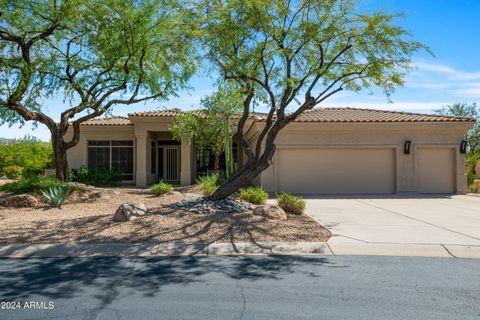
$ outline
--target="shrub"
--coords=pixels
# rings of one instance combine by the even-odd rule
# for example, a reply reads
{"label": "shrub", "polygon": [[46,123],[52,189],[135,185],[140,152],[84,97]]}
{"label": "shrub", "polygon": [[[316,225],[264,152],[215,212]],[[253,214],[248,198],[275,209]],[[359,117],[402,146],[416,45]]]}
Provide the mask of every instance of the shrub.
{"label": "shrub", "polygon": [[252,186],[245,188],[240,191],[240,197],[241,199],[254,204],[264,204],[268,198],[268,194],[265,192],[261,186],[257,187]]}
{"label": "shrub", "polygon": [[45,169],[54,167],[53,153],[51,144],[27,137],[27,138],[6,143],[0,143],[0,171],[3,171],[4,168],[10,165],[16,165],[24,168],[23,175],[34,175],[43,174]]}
{"label": "shrub", "polygon": [[197,183],[199,183],[205,196],[208,196],[212,194],[217,190],[220,185],[222,181],[221,177],[217,172],[216,174],[206,175],[201,177],[197,179]]}
{"label": "shrub", "polygon": [[475,172],[476,162],[477,164],[478,159],[476,154],[471,154],[466,157],[466,162],[467,180],[468,186],[472,185],[478,173]]}
{"label": "shrub", "polygon": [[3,169],[3,173],[7,178],[11,179],[15,179],[19,178],[22,174],[23,172],[23,168],[17,165],[13,164],[14,165],[10,165],[4,168]]}
{"label": "shrub", "polygon": [[119,186],[123,180],[123,172],[120,170],[110,170],[106,169],[81,167],[80,169],[69,169],[69,175],[70,181],[83,183],[85,184],[97,186]]}
{"label": "shrub", "polygon": [[53,177],[48,177],[36,176],[34,177],[23,177],[18,180],[14,182],[8,183],[0,186],[0,191],[11,193],[20,194],[25,194],[23,193],[32,194],[39,194],[43,191],[51,187],[54,187],[65,184]]}
{"label": "shrub", "polygon": [[172,186],[168,183],[161,181],[160,182],[154,185],[150,188],[150,192],[156,196],[159,196],[173,191],[173,190]]}
{"label": "shrub", "polygon": [[64,184],[60,184],[60,185],[53,186],[48,188],[44,190],[42,190],[42,194],[52,206],[52,207],[59,208],[63,205],[66,200],[71,193],[73,189],[69,186]]}
{"label": "shrub", "polygon": [[277,195],[277,201],[279,206],[285,211],[289,213],[300,215],[304,213],[305,208],[306,204],[304,199],[301,197],[293,195],[287,193],[283,193],[279,195]]}

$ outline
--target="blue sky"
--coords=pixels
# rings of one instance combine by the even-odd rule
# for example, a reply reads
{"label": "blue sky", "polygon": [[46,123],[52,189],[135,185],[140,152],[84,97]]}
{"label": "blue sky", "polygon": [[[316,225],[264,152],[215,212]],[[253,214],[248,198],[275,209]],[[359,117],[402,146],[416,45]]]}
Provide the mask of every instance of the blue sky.
{"label": "blue sky", "polygon": [[[418,69],[408,76],[405,87],[398,90],[392,97],[393,103],[388,103],[385,97],[380,93],[371,94],[367,92],[355,93],[344,92],[325,102],[324,106],[346,106],[427,113],[443,105],[456,102],[480,102],[480,25],[480,1],[476,0],[364,0],[361,5],[362,10],[374,10],[383,9],[393,12],[404,12],[408,15],[401,20],[401,24],[413,33],[414,37],[427,45],[433,50],[435,58],[423,52],[415,56],[414,63]],[[115,107],[114,114],[125,115],[129,112],[155,109],[165,107],[178,107],[184,109],[197,107],[201,97],[213,91],[213,81],[207,77],[197,76],[191,80],[192,90],[180,92],[178,97],[165,102],[150,102],[139,105]],[[20,138],[28,134],[49,141],[49,131],[40,124],[37,129],[32,130],[32,126],[26,124],[24,128],[0,126],[0,137],[13,138]],[[48,103],[47,113],[55,118],[64,107],[63,97],[57,97]]]}

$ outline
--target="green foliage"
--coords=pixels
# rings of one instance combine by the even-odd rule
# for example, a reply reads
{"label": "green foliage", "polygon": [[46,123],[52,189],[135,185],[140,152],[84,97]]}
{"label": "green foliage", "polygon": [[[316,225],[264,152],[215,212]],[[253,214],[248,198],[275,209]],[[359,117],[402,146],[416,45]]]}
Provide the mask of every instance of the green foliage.
{"label": "green foliage", "polygon": [[468,186],[472,185],[478,173],[477,174],[475,170],[477,162],[479,159],[478,155],[474,154],[468,154],[466,158],[467,162],[466,166],[467,176],[467,184]]}
{"label": "green foliage", "polygon": [[465,140],[468,141],[468,153],[480,153],[480,107],[475,103],[467,104],[469,103],[453,103],[453,104],[444,106],[439,109],[433,111],[438,114],[448,116],[465,117],[472,118],[476,120],[474,127],[465,134]]}
{"label": "green foliage", "polygon": [[65,184],[60,184],[62,185],[53,186],[46,189],[42,190],[42,193],[46,200],[55,208],[61,208],[61,207],[72,192],[73,191],[71,187]]}
{"label": "green foliage", "polygon": [[24,168],[14,164],[10,165],[9,165],[3,168],[3,173],[7,178],[11,179],[15,179],[19,178],[22,174],[24,170]]}
{"label": "green foliage", "polygon": [[219,90],[208,96],[202,98],[201,103],[203,108],[194,112],[188,112],[177,116],[170,130],[174,138],[179,141],[186,139],[192,139],[199,149],[210,148],[213,154],[218,158],[221,153],[225,151],[226,161],[226,173],[228,177],[233,172],[232,139],[236,122],[232,119],[232,115],[237,112],[241,106],[241,97],[239,91],[233,88],[225,87],[220,87]]}
{"label": "green foliage", "polygon": [[296,214],[299,215],[303,214],[306,206],[305,200],[301,197],[293,195],[287,193],[283,193],[279,195],[277,193],[277,200],[278,204],[282,209],[288,213]]}
{"label": "green foliage", "polygon": [[[35,125],[42,124],[50,129],[54,143],[59,178],[65,179],[62,154],[78,143],[80,132],[78,128],[83,121],[110,113],[114,105],[128,105],[145,101],[166,99],[187,86],[187,82],[196,69],[195,37],[199,34],[197,24],[192,22],[190,13],[184,8],[182,1],[158,0],[121,1],[117,0],[17,0],[13,1],[0,1],[1,24],[0,41],[0,124],[23,124],[31,119]],[[46,115],[46,101],[54,97],[63,97],[65,108],[56,115]],[[68,125],[74,133],[70,138],[65,136]]]}
{"label": "green foliage", "polygon": [[4,144],[0,144],[0,172],[4,170],[5,167],[15,165],[23,168],[23,175],[36,175],[43,174],[45,169],[53,167],[53,153],[51,144],[27,137],[27,138],[10,142]]}
{"label": "green foliage", "polygon": [[205,0],[199,2],[197,9],[200,18],[205,20],[204,45],[208,47],[207,56],[229,81],[236,82],[247,88],[254,83],[259,92],[255,93],[257,98],[266,98],[270,104],[273,99],[278,100],[273,104],[276,108],[281,103],[290,103],[297,98],[310,98],[304,94],[313,86],[312,96],[319,104],[321,99],[337,88],[359,91],[365,88],[380,87],[388,95],[392,93],[396,87],[403,85],[405,76],[411,69],[410,65],[413,54],[422,49],[428,49],[422,44],[412,39],[410,33],[398,25],[397,20],[403,15],[386,13],[384,10],[370,13],[358,12],[354,0],[328,0],[270,1],[245,0],[231,1],[215,1]]}
{"label": "green foliage", "polygon": [[22,194],[40,194],[42,191],[52,187],[62,186],[64,183],[52,177],[33,176],[31,177],[23,177],[18,180],[14,182],[5,184],[0,186],[0,191],[9,193]]}
{"label": "green foliage", "polygon": [[243,201],[244,200],[253,204],[264,204],[268,198],[268,194],[265,192],[261,186],[255,187],[256,186],[251,186],[245,188],[240,191],[240,197]]}
{"label": "green foliage", "polygon": [[112,170],[95,168],[91,169],[86,167],[82,167],[79,169],[70,169],[69,174],[70,180],[74,182],[78,182],[90,185],[99,186],[119,186],[123,180],[123,172],[120,170]]}
{"label": "green foliage", "polygon": [[222,182],[222,179],[218,173],[214,173],[216,174],[207,175],[200,177],[197,179],[197,183],[201,185],[203,193],[205,196],[209,196],[215,192],[218,188]]}
{"label": "green foliage", "polygon": [[153,195],[158,196],[168,193],[173,191],[172,185],[168,183],[161,181],[160,182],[154,185],[150,188],[150,191]]}

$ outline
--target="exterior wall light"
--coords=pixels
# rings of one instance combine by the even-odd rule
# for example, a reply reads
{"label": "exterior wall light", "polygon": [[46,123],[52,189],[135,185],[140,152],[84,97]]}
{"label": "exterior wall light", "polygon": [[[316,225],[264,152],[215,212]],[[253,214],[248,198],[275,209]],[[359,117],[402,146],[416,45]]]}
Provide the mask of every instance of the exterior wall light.
{"label": "exterior wall light", "polygon": [[460,153],[465,154],[467,150],[467,142],[466,140],[462,140],[460,147]]}
{"label": "exterior wall light", "polygon": [[404,154],[408,155],[409,154],[410,154],[411,141],[410,140],[406,140],[408,141],[405,141],[404,148]]}

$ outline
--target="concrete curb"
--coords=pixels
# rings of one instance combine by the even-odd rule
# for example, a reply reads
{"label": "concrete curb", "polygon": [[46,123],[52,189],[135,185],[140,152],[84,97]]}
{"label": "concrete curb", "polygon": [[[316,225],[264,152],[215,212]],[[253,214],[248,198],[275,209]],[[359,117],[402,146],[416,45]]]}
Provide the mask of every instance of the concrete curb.
{"label": "concrete curb", "polygon": [[297,243],[286,243],[276,242],[274,243],[214,243],[210,244],[202,243],[189,244],[181,243],[151,244],[133,244],[119,243],[97,244],[16,244],[0,246],[0,257],[20,258],[33,257],[84,257],[107,256],[116,256],[120,257],[129,256],[171,256],[208,255],[214,256],[231,255],[308,255],[312,254],[321,255],[333,255],[325,243],[309,243],[305,242]]}
{"label": "concrete curb", "polygon": [[0,258],[55,257],[98,257],[161,256],[188,256],[192,255],[205,256],[240,256],[263,255],[322,255],[326,256],[339,255],[350,256],[354,255],[377,256],[405,256],[438,257],[472,259],[480,259],[480,246],[470,246],[445,244],[409,244],[387,243],[337,243],[333,242],[323,243],[299,242],[295,243],[279,242],[271,243],[215,243],[209,244],[203,243],[187,244],[183,243],[147,244],[110,243],[102,244],[16,244],[0,246]]}

